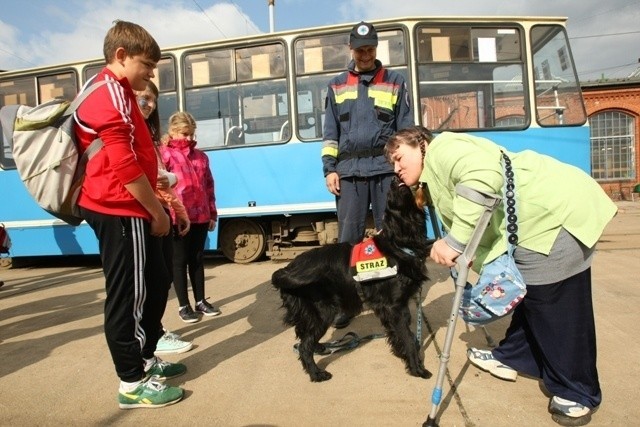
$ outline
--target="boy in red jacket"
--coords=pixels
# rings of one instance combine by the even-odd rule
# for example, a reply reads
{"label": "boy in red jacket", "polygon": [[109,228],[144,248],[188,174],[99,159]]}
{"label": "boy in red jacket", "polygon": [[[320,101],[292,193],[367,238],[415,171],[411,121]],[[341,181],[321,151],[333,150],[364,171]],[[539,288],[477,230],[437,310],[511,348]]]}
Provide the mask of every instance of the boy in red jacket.
{"label": "boy in red jacket", "polygon": [[105,319],[105,335],[120,383],[118,398],[120,408],[161,407],[178,402],[183,396],[182,388],[166,386],[162,380],[183,374],[187,370],[184,365],[167,363],[154,356],[166,294],[171,279],[164,265],[159,240],[170,232],[169,218],[155,194],[158,168],[154,146],[143,116],[137,105],[133,90],[145,90],[148,81],[154,77],[154,70],[161,56],[160,48],[151,35],[138,24],[117,20],[115,24],[106,34],[103,47],[106,66],[95,78],[94,82],[105,80],[109,82],[99,88],[88,97],[75,114],[75,132],[82,151],[98,136],[103,142],[103,147],[88,163],[85,177],[78,200],[82,216],[94,231],[98,241],[106,284]]}

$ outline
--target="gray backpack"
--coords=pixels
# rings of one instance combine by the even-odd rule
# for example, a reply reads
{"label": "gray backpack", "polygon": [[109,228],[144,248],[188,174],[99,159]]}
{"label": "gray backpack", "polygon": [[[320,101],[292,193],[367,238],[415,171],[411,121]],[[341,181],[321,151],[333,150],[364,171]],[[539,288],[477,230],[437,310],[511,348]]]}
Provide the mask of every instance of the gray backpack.
{"label": "gray backpack", "polygon": [[86,164],[102,147],[102,140],[96,138],[80,157],[75,136],[73,114],[84,100],[96,89],[108,82],[100,81],[87,88],[72,102],[56,98],[35,107],[20,105],[3,106],[0,110],[0,121],[5,141],[11,141],[13,157],[19,174],[29,193],[44,210],[71,225],[77,226],[82,222],[76,202],[84,176]]}

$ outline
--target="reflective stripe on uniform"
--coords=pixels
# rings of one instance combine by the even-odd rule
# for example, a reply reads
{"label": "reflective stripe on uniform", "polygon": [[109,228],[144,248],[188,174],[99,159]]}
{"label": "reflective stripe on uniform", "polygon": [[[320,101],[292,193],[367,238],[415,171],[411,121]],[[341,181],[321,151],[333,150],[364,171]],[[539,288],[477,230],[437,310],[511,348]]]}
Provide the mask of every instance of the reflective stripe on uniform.
{"label": "reflective stripe on uniform", "polygon": [[343,85],[341,86],[334,86],[333,89],[335,94],[336,104],[341,104],[347,100],[357,100],[358,89],[357,84],[354,86]]}
{"label": "reflective stripe on uniform", "polygon": [[[374,77],[368,90],[368,97],[373,99],[374,106],[391,110],[393,110],[398,99],[399,85],[383,82],[385,72],[384,67],[381,67]],[[359,75],[349,72],[345,83],[340,85],[332,85],[335,96],[336,104],[341,104],[348,100],[357,100],[358,93]]]}
{"label": "reflective stripe on uniform", "polygon": [[391,84],[382,83],[377,85],[370,87],[368,93],[370,98],[373,98],[375,106],[383,108],[390,110],[393,110],[398,98],[398,90],[399,86]]}
{"label": "reflective stripe on uniform", "polygon": [[329,156],[337,158],[338,156],[338,148],[333,146],[326,146],[322,148],[321,152],[321,156]]}

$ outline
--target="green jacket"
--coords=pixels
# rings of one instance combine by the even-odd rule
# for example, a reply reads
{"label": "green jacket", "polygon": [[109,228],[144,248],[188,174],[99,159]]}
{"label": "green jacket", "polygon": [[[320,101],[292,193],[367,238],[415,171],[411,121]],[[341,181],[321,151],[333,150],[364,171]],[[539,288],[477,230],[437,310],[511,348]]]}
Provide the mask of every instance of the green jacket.
{"label": "green jacket", "polygon": [[[607,224],[617,214],[617,208],[595,180],[581,170],[547,156],[528,150],[513,154],[487,139],[460,133],[443,132],[430,143],[427,149],[420,181],[427,183],[431,198],[442,223],[452,238],[466,245],[484,208],[456,194],[455,185],[460,184],[482,191],[502,195],[503,179],[500,149],[504,150],[511,159],[515,174],[516,209],[519,241],[518,246],[544,254],[548,254],[561,228],[564,228],[589,249],[595,245]],[[484,263],[492,261],[506,251],[504,210],[501,204],[496,210],[476,252],[474,270],[478,271]]]}

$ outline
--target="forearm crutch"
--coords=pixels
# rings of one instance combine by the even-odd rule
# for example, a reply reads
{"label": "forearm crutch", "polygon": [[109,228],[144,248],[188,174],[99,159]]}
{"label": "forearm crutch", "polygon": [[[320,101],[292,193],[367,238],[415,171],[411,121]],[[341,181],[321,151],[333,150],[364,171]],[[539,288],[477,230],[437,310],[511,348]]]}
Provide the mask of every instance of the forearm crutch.
{"label": "forearm crutch", "polygon": [[484,207],[483,211],[474,229],[468,244],[462,254],[458,256],[456,262],[458,274],[455,283],[455,293],[442,352],[440,356],[440,363],[435,387],[432,393],[432,408],[422,427],[437,427],[436,417],[442,396],[442,389],[449,359],[460,306],[464,290],[477,247],[488,225],[494,210],[500,203],[501,197],[495,194],[481,192],[462,185],[456,185],[457,194]]}

